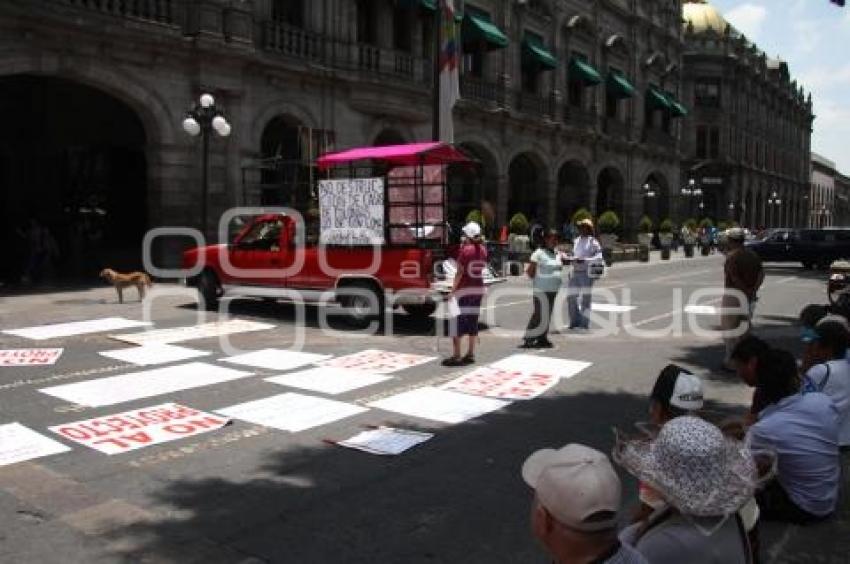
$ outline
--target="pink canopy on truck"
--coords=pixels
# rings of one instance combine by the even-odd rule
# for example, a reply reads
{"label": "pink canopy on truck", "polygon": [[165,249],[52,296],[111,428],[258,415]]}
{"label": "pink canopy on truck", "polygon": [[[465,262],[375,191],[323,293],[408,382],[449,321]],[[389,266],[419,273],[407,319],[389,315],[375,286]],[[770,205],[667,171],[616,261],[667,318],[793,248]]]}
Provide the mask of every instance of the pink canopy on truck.
{"label": "pink canopy on truck", "polygon": [[448,144],[435,142],[357,148],[335,153],[328,153],[318,158],[317,164],[320,169],[325,169],[335,166],[348,164],[364,160],[374,160],[397,166],[428,165],[459,163],[471,163],[471,159],[462,152]]}

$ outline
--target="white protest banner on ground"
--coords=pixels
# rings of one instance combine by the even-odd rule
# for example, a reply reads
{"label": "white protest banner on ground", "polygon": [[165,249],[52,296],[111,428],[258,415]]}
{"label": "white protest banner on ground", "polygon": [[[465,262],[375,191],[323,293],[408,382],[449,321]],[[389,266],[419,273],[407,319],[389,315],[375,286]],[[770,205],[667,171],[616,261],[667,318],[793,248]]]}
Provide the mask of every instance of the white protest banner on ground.
{"label": "white protest banner on ground", "polygon": [[434,434],[382,426],[376,429],[365,431],[343,441],[338,441],[337,445],[359,450],[378,455],[398,455],[415,446],[433,438]]}
{"label": "white protest banner on ground", "polygon": [[324,361],[318,364],[329,367],[353,369],[375,374],[388,374],[433,361],[436,357],[386,351],[374,349],[369,349],[360,352]]}
{"label": "white protest banner on ground", "polygon": [[42,340],[115,330],[149,326],[153,324],[146,322],[138,321],[117,317],[47,325],[10,330],[4,330],[3,333],[35,340]]}
{"label": "white protest banner on ground", "polygon": [[54,365],[61,355],[64,349],[60,348],[44,348],[40,349],[10,349],[0,350],[0,366],[27,366]]}
{"label": "white protest banner on ground", "polygon": [[0,466],[2,466],[46,456],[70,451],[70,448],[56,441],[38,433],[18,423],[0,425]]}
{"label": "white protest banner on ground", "polygon": [[593,302],[591,306],[591,310],[596,312],[600,312],[623,313],[632,311],[636,309],[636,306],[630,306],[607,303],[597,303]]}
{"label": "white protest banner on ground", "polygon": [[556,384],[561,378],[551,374],[537,374],[533,372],[513,370],[504,370],[488,366],[484,366],[439,387],[441,389],[474,395],[509,400],[525,400],[534,398],[544,393]]}
{"label": "white protest banner on ground", "polygon": [[348,179],[324,180],[319,181],[319,205],[321,230],[320,243],[334,245],[379,245],[384,243],[384,178],[350,178]]}
{"label": "white protest banner on ground", "polygon": [[111,405],[183,390],[231,381],[254,375],[250,372],[241,371],[198,362],[185,364],[75,383],[40,389],[39,391],[72,403],[94,407]]}
{"label": "white protest banner on ground", "polygon": [[137,347],[100,352],[101,356],[137,365],[147,365],[164,364],[172,362],[177,362],[211,354],[210,352],[181,347],[169,344],[156,343]]}
{"label": "white protest banner on ground", "polygon": [[346,392],[382,382],[390,379],[390,377],[355,370],[327,367],[320,367],[264,379],[265,381],[277,384],[333,395]]}
{"label": "white protest banner on ground", "polygon": [[562,379],[571,378],[593,364],[588,362],[566,359],[561,359],[525,354],[517,354],[505,358],[489,365],[494,368],[511,371],[517,371],[536,374],[549,374]]}
{"label": "white protest banner on ground", "polygon": [[331,358],[331,355],[324,355],[279,349],[269,348],[220,359],[220,361],[270,370],[281,371],[291,370]]}
{"label": "white protest banner on ground", "polygon": [[218,413],[255,424],[291,432],[298,432],[366,412],[368,409],[356,405],[295,393],[287,393],[215,410]]}
{"label": "white protest banner on ground", "polygon": [[684,308],[684,312],[686,313],[698,315],[714,315],[718,314],[718,310],[715,306],[705,305],[688,305]]}
{"label": "white protest banner on ground", "polygon": [[507,406],[510,402],[489,398],[480,397],[429,387],[423,387],[386,398],[370,403],[370,407],[376,408],[411,416],[454,424],[463,422]]}
{"label": "white protest banner on ground", "polygon": [[118,454],[157,444],[192,436],[222,428],[230,421],[226,418],[200,411],[174,403],[167,403],[156,406],[50,427],[50,430],[69,440],[79,443],[108,455]]}
{"label": "white protest banner on ground", "polygon": [[270,324],[238,319],[212,322],[197,325],[153,330],[132,334],[110,335],[110,338],[131,344],[142,345],[157,343],[166,344],[199,339],[210,338],[239,333],[272,329],[276,326]]}

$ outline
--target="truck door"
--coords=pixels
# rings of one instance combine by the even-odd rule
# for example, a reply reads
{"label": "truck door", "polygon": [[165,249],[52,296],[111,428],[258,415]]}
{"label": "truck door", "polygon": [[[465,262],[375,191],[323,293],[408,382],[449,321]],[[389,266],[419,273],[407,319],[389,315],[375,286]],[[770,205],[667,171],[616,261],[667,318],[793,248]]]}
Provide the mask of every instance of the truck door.
{"label": "truck door", "polygon": [[269,276],[269,272],[280,268],[285,262],[286,249],[283,243],[285,218],[281,216],[260,218],[251,227],[230,249],[230,263],[236,269],[231,273],[225,273],[225,277],[231,285],[284,286],[285,282],[282,277],[274,276]]}

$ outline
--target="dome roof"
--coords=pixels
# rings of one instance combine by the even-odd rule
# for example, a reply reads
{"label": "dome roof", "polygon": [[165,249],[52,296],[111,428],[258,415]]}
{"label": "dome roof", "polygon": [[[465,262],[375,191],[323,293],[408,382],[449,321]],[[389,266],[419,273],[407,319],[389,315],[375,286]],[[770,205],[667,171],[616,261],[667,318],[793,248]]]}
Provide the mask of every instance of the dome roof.
{"label": "dome roof", "polygon": [[684,25],[686,29],[692,24],[695,33],[701,33],[710,30],[720,33],[724,32],[728,24],[719,11],[704,0],[692,0],[683,4],[683,13]]}

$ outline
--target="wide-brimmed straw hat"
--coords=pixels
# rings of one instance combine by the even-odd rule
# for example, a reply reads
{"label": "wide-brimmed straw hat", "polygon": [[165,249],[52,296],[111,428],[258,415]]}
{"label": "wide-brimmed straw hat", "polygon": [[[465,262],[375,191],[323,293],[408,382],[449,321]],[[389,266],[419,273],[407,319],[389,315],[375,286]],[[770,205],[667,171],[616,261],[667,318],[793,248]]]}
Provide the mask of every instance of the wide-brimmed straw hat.
{"label": "wide-brimmed straw hat", "polygon": [[[754,454],[743,442],[724,435],[719,428],[700,418],[683,415],[666,423],[655,438],[623,439],[619,437],[613,453],[614,460],[637,478],[651,486],[671,505],[683,514],[698,517],[727,517],[742,508],[754,494],[757,488],[772,476],[772,472],[760,477]],[[770,456],[767,452],[758,455]]]}
{"label": "wide-brimmed straw hat", "polygon": [[594,228],[594,225],[591,219],[586,218],[578,221],[576,225],[579,227],[583,226],[592,229]]}

